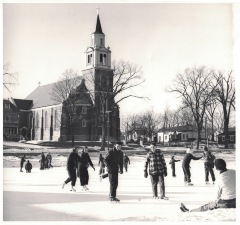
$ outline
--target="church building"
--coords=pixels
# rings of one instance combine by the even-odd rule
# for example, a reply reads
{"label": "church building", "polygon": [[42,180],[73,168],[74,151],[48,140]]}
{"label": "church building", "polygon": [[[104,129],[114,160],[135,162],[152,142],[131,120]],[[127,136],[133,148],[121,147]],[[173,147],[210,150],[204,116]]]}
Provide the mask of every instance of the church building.
{"label": "church building", "polygon": [[[21,101],[21,105],[24,101],[28,102],[31,101],[32,103],[28,109],[19,109],[19,116],[24,118],[21,123],[21,127],[18,127],[18,134],[28,140],[37,140],[70,141],[73,135],[75,141],[99,141],[104,131],[106,137],[109,136],[109,141],[115,141],[120,139],[120,129],[119,106],[115,103],[113,95],[113,69],[111,69],[111,52],[109,47],[105,47],[105,34],[103,33],[99,16],[97,14],[97,19],[95,32],[91,34],[91,46],[87,47],[85,54],[86,63],[81,76],[73,78],[70,82],[73,82],[73,87],[68,94],[68,98],[60,101],[53,97],[53,92],[64,81],[60,81],[50,84],[44,85],[40,85],[31,93],[27,97]],[[69,109],[69,102],[74,103],[74,111],[70,120],[68,115]]]}

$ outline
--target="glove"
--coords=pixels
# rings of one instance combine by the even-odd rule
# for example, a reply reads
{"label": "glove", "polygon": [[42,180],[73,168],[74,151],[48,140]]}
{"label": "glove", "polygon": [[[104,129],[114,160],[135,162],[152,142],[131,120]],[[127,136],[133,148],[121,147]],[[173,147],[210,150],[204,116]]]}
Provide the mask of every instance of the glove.
{"label": "glove", "polygon": [[164,174],[165,178],[167,176],[167,172],[165,172]]}
{"label": "glove", "polygon": [[123,174],[123,171],[119,171],[120,174]]}
{"label": "glove", "polygon": [[144,177],[147,178],[148,176],[148,174],[146,170],[144,173]]}

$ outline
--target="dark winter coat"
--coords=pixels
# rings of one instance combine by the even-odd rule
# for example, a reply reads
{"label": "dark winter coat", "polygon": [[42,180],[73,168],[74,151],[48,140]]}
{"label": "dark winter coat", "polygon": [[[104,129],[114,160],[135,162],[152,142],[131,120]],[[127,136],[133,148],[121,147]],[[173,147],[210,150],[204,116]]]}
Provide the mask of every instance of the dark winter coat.
{"label": "dark winter coat", "polygon": [[108,172],[110,174],[114,173],[118,173],[119,170],[121,174],[122,172],[123,174],[123,152],[120,150],[115,149],[115,146],[114,149],[110,151],[109,152],[106,156],[104,161],[106,166],[107,166]]}
{"label": "dark winter coat", "polygon": [[98,164],[101,168],[105,168],[104,157],[103,156],[99,156],[99,160]]}
{"label": "dark winter coat", "polygon": [[124,158],[123,159],[124,165],[129,164],[130,166],[130,160],[128,156],[126,155],[122,157]]}
{"label": "dark winter coat", "polygon": [[169,163],[170,165],[171,163],[171,168],[175,168],[175,162],[181,161],[179,160],[171,159]]}
{"label": "dark winter coat", "polygon": [[145,163],[145,168],[144,170],[146,173],[149,165],[149,174],[152,175],[163,175],[167,174],[167,168],[166,163],[164,157],[162,153],[158,148],[157,150],[156,148],[155,153],[151,151],[147,154],[147,155]]}
{"label": "dark winter coat", "polygon": [[182,167],[189,167],[189,165],[192,159],[194,160],[198,160],[202,158],[202,156],[200,157],[196,157],[194,156],[190,153],[186,153],[183,159],[182,163]]}
{"label": "dark winter coat", "polygon": [[26,161],[24,156],[21,158],[20,165],[23,165],[25,161]]}
{"label": "dark winter coat", "polygon": [[28,172],[29,171],[32,169],[32,164],[29,162],[27,162],[25,166],[25,168]]}
{"label": "dark winter coat", "polygon": [[88,153],[82,152],[80,156],[78,158],[78,171],[79,171],[81,166],[82,167],[88,168],[89,166],[90,165],[93,169],[94,167],[90,157]]}
{"label": "dark winter coat", "polygon": [[209,166],[213,168],[214,167],[214,163],[215,157],[210,151],[204,151],[204,156],[203,154],[204,161],[204,165],[208,167]]}
{"label": "dark winter coat", "polygon": [[78,154],[75,152],[71,152],[68,157],[67,162],[67,169],[69,170],[76,169],[78,165]]}

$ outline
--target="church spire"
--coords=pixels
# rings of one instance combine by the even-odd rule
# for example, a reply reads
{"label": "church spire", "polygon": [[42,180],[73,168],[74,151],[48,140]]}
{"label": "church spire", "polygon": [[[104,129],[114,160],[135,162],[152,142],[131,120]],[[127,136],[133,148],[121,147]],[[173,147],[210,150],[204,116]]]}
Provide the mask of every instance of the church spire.
{"label": "church spire", "polygon": [[99,19],[99,15],[98,13],[97,18],[96,29],[94,33],[95,34],[103,34],[101,26],[100,17]]}

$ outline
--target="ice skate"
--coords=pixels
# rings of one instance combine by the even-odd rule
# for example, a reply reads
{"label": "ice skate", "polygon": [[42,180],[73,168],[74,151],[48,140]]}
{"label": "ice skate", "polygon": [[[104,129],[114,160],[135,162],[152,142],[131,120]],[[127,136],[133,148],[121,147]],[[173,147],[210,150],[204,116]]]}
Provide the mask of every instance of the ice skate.
{"label": "ice skate", "polygon": [[89,190],[85,184],[84,188],[86,191]]}
{"label": "ice skate", "polygon": [[187,183],[187,186],[193,186],[193,184],[191,183]]}
{"label": "ice skate", "polygon": [[190,210],[188,209],[187,209],[185,205],[182,203],[181,204],[180,210],[181,209],[182,210],[183,208],[184,212],[186,212]]}
{"label": "ice skate", "polygon": [[164,196],[159,199],[161,200],[169,200],[169,198]]}
{"label": "ice skate", "polygon": [[64,189],[65,185],[65,181],[62,185],[62,189]]}
{"label": "ice skate", "polygon": [[120,200],[116,198],[110,198],[110,202],[111,202],[114,203],[112,202],[119,203],[120,201]]}
{"label": "ice skate", "polygon": [[76,189],[74,189],[73,185],[70,191],[76,192]]}

